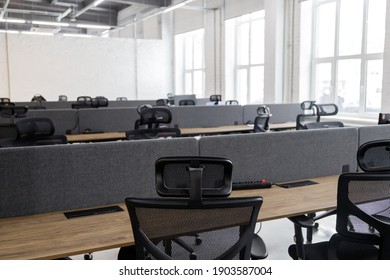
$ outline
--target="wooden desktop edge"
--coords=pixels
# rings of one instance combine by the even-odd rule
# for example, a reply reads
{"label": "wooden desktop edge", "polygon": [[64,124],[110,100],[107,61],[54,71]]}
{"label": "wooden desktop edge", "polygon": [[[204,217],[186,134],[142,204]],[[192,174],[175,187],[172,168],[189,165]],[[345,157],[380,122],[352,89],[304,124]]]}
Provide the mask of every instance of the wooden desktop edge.
{"label": "wooden desktop edge", "polygon": [[[52,259],[115,248],[132,245],[134,242],[129,217],[124,203],[118,205],[126,211],[78,218],[68,220],[62,212],[49,213],[37,215],[0,219],[0,259]],[[261,195],[264,201],[257,221],[264,221],[300,215],[306,213],[330,210],[336,208],[337,175],[309,179],[320,183],[315,185],[286,189],[275,186],[269,189],[246,190],[234,191],[231,197]]]}
{"label": "wooden desktop edge", "polygon": [[[238,132],[248,132],[253,130],[253,125],[232,125],[230,126],[209,127],[197,128],[181,128],[181,134],[184,136],[192,135],[211,134],[225,133]],[[98,133],[82,134],[66,135],[67,139],[69,143],[80,142],[93,141],[116,140],[122,140],[126,138],[126,132],[107,132],[105,133]],[[285,123],[279,123],[269,124],[271,130],[277,130],[290,129],[295,128],[295,123],[289,122]]]}

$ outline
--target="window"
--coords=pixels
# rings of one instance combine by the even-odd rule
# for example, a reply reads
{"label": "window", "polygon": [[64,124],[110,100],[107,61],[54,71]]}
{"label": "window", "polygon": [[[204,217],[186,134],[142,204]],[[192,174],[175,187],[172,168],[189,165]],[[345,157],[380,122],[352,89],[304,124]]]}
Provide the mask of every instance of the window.
{"label": "window", "polygon": [[252,13],[231,19],[225,21],[226,55],[226,76],[226,99],[237,99],[241,104],[256,103],[263,103],[264,95],[264,10]]}
{"label": "window", "polygon": [[195,94],[199,97],[204,97],[204,83],[205,79],[204,56],[204,29],[197,30],[181,34],[175,36],[175,51],[176,93],[181,94]]}
{"label": "window", "polygon": [[329,102],[338,104],[340,112],[364,113],[369,112],[379,112],[381,107],[381,95],[383,68],[383,59],[385,28],[386,6],[386,0],[313,0],[313,44],[314,48],[312,52],[312,97],[320,103]]}

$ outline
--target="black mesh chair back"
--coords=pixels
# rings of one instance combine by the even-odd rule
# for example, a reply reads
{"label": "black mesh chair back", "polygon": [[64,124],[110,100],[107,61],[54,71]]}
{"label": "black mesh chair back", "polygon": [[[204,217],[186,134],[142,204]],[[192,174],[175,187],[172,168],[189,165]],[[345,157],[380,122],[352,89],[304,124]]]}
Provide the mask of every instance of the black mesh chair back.
{"label": "black mesh chair back", "polygon": [[188,253],[176,240],[185,240],[195,234],[202,233],[202,245],[195,246],[194,252],[189,255],[193,259],[215,259],[233,259],[234,257],[242,259],[249,259],[255,223],[262,203],[262,197],[226,198],[231,192],[231,184],[232,164],[230,160],[222,158],[198,157],[185,157],[171,158],[160,158],[156,163],[156,189],[161,196],[178,197],[182,198],[152,199],[146,199],[126,198],[126,204],[130,215],[135,241],[138,259],[152,258],[157,259],[188,259]]}
{"label": "black mesh chair back", "polygon": [[315,123],[320,121],[320,116],[313,114],[298,114],[296,120],[296,130],[300,130],[307,129],[307,124],[310,123]]}
{"label": "black mesh chair back", "polygon": [[380,140],[372,141],[362,144],[359,148],[357,154],[357,161],[360,169],[366,172],[390,172],[390,139],[385,140]]}
{"label": "black mesh chair back", "polygon": [[254,128],[253,132],[257,133],[260,132],[265,132],[269,131],[269,121],[271,116],[269,107],[265,106],[267,105],[262,105],[257,108],[257,115],[258,115],[255,119],[254,124]]}
{"label": "black mesh chair back", "polygon": [[336,224],[337,238],[332,240],[330,247],[331,258],[344,259],[386,259],[390,261],[390,174],[356,173],[348,173],[340,176],[339,180],[337,202],[337,217]]}
{"label": "black mesh chair back", "polygon": [[218,105],[221,100],[222,102],[222,95],[211,95],[209,99],[210,99],[211,102],[214,102],[215,105]]}
{"label": "black mesh chair back", "polygon": [[195,105],[195,101],[192,99],[184,99],[180,100],[178,105],[181,106],[193,106]]}
{"label": "black mesh chair back", "polygon": [[117,96],[116,101],[127,101],[128,100],[127,97],[118,97]]}
{"label": "black mesh chair back", "polygon": [[264,114],[261,116],[257,116],[255,119],[254,124],[254,128],[253,132],[257,133],[260,132],[265,132],[269,131],[269,121],[270,117],[269,114]]}
{"label": "black mesh chair back", "polygon": [[136,140],[149,139],[166,138],[170,138],[181,137],[181,133],[180,129],[176,128],[157,128],[153,129],[139,129],[128,131],[126,131],[126,139],[129,140]]}
{"label": "black mesh chair back", "polygon": [[59,97],[58,101],[64,102],[62,101],[67,101],[68,99],[66,95],[59,95]]}
{"label": "black mesh chair back", "polygon": [[237,105],[240,103],[236,100],[227,100],[226,102],[225,100],[225,105]]}
{"label": "black mesh chair back", "polygon": [[140,126],[146,126],[147,129],[157,128],[162,124],[170,124],[172,120],[172,116],[171,112],[168,108],[158,107],[151,107],[145,106],[147,107],[140,107],[139,106],[138,111],[140,115],[140,119],[135,122],[135,129],[140,129]]}
{"label": "black mesh chair back", "polygon": [[126,198],[126,204],[130,216],[136,247],[137,259],[151,258],[156,259],[187,259],[187,253],[173,242],[173,246],[166,247],[163,245],[175,238],[182,238],[197,233],[202,233],[203,245],[196,246],[195,252],[197,259],[231,259],[235,258],[244,259],[249,259],[252,239],[257,217],[262,203],[262,197],[248,197],[248,198],[216,199],[218,200],[205,199],[200,206],[190,206],[187,200],[181,199],[146,199]]}
{"label": "black mesh chair back", "polygon": [[1,142],[0,143],[0,147],[7,147],[30,146],[47,145],[62,144],[67,144],[67,139],[65,135],[54,135],[55,129],[54,123],[51,119],[47,118],[28,118],[17,122],[16,127],[17,139],[7,139]]}
{"label": "black mesh chair back", "polygon": [[319,121],[321,122],[310,122],[305,124],[306,129],[318,129],[329,128],[333,128],[344,127],[344,125],[343,123],[338,121],[333,121],[325,122]]}

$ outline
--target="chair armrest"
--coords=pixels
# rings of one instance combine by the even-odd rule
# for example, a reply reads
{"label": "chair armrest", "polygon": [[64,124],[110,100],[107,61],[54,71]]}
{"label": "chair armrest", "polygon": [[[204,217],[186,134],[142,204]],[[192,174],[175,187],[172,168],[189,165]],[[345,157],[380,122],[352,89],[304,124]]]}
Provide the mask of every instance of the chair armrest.
{"label": "chair armrest", "polygon": [[314,220],[305,215],[298,215],[300,216],[289,217],[288,219],[294,223],[294,224],[304,228],[310,228],[314,226]]}

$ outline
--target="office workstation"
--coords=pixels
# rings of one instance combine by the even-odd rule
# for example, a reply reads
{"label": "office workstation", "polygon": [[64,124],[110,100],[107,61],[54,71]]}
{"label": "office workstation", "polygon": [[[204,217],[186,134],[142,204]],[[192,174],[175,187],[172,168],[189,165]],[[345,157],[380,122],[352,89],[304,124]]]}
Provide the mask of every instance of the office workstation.
{"label": "office workstation", "polygon": [[[55,134],[66,135],[67,145],[0,148],[0,176],[2,180],[0,195],[0,259],[52,259],[134,245],[134,238],[124,200],[127,196],[156,197],[154,165],[159,158],[169,156],[211,156],[227,158],[233,162],[233,182],[265,180],[274,183],[311,180],[319,184],[288,189],[274,185],[269,189],[232,191],[232,197],[258,195],[264,197],[257,221],[264,222],[335,209],[338,177],[346,165],[350,171],[357,171],[356,154],[359,146],[369,141],[390,138],[389,125],[378,125],[378,114],[390,111],[389,86],[385,81],[390,72],[386,54],[387,44],[386,0],[363,0],[356,4],[367,22],[375,22],[376,26],[363,27],[359,51],[347,44],[356,40],[345,35],[346,9],[351,8],[349,1],[220,0],[166,1],[107,1],[91,2],[55,1],[25,8],[23,20],[16,11],[21,1],[0,1],[0,59],[0,97],[8,98],[17,106],[29,108],[25,118],[1,118],[1,130],[28,118],[49,118],[55,123]],[[137,107],[147,104],[157,108],[157,100],[165,100],[173,117],[168,127],[179,129],[181,138],[138,141],[127,140],[126,132],[134,130],[134,124],[140,117]],[[314,99],[317,104],[337,104],[338,115],[321,117],[322,121],[343,122],[344,127],[295,131],[297,115],[302,114],[301,102]],[[124,211],[71,219],[65,218],[63,212],[100,207],[118,204]],[[334,44],[320,44],[322,37],[316,35],[325,23],[313,15],[324,13],[335,25]],[[254,132],[254,120],[259,116],[258,107],[266,105],[271,114],[266,134]],[[72,107],[80,96],[107,97],[108,106],[85,108]],[[53,18],[41,16],[39,24],[34,8],[42,12],[48,7],[61,23],[70,24],[51,30],[44,22]],[[78,21],[105,25],[108,29],[76,27]],[[51,36],[31,36],[40,29],[44,32],[53,32]],[[44,96],[46,101],[29,101],[37,94]],[[55,2],[70,4],[69,15],[64,7]],[[110,11],[110,17],[95,15]],[[291,230],[284,236],[293,237],[295,231]],[[377,38],[369,44],[366,38]],[[346,72],[363,73],[348,76]],[[221,100],[215,99],[213,95],[221,95]],[[18,18],[24,22],[11,22]]]}

